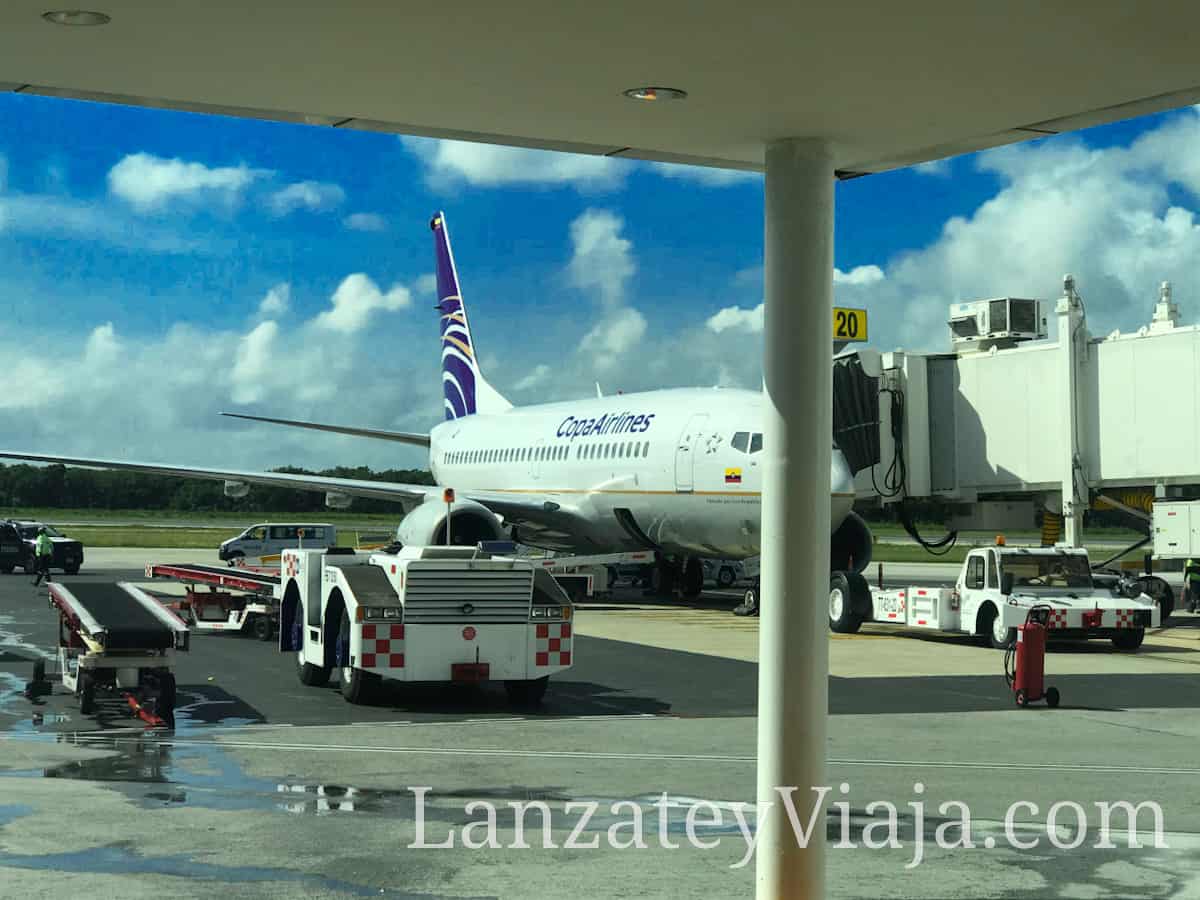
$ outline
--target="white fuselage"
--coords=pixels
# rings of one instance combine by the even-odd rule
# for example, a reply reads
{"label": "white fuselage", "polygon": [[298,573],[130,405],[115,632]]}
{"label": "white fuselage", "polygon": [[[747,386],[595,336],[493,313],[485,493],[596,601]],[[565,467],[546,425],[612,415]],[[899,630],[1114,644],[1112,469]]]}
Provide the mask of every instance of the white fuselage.
{"label": "white fuselage", "polygon": [[[762,465],[763,396],[757,392],[721,389],[674,389],[515,408],[500,414],[467,416],[440,424],[431,433],[430,466],[437,483],[459,491],[550,495],[561,504],[570,535],[569,541],[558,538],[552,524],[521,529],[522,541],[539,546],[538,531],[545,532],[544,546],[562,542],[597,552],[646,549],[646,538],[668,552],[720,558],[744,558],[759,554]],[[831,476],[832,528],[841,523],[853,503],[853,480],[844,460],[835,448]]]}

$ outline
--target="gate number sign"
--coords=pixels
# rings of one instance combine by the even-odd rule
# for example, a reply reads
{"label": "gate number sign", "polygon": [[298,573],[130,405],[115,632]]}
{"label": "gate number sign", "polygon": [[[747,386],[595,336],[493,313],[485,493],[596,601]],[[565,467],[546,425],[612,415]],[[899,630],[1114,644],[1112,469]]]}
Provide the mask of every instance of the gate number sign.
{"label": "gate number sign", "polygon": [[867,324],[867,313],[866,309],[838,308],[834,307],[833,312],[833,340],[838,341],[863,342],[867,340],[868,329]]}

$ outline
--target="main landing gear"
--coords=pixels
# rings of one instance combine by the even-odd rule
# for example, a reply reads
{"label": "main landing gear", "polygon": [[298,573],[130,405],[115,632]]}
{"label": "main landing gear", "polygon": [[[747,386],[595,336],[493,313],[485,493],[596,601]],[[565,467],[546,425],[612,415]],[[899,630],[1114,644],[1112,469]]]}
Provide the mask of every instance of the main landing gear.
{"label": "main landing gear", "polygon": [[704,583],[704,570],[702,561],[696,557],[689,557],[682,561],[672,558],[657,555],[650,577],[650,593],[660,597],[670,597],[678,593],[683,599],[694,599],[700,596]]}

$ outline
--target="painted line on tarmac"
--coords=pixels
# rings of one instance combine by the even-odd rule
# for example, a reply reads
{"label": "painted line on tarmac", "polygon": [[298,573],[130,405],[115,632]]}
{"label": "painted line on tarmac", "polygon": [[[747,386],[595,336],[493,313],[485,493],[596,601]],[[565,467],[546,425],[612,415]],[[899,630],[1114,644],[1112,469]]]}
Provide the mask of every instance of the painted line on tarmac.
{"label": "painted line on tarmac", "polygon": [[[165,747],[217,746],[222,748],[284,752],[326,752],[372,754],[500,757],[546,759],[577,759],[603,761],[711,762],[716,763],[742,762],[753,763],[755,756],[726,756],[693,754],[607,753],[592,751],[575,751],[523,750],[500,748],[436,747],[372,747],[359,745],[292,743],[243,740],[194,739],[157,739],[138,739],[139,746],[149,744]],[[94,733],[82,733],[75,736],[78,744],[102,743],[120,751],[122,741]]]}
{"label": "painted line on tarmac", "polygon": [[1135,774],[1167,774],[1188,777],[1200,777],[1200,769],[1173,767],[1132,766],[1093,764],[1061,764],[1036,761],[1025,763],[1009,763],[980,761],[967,763],[948,762],[944,761],[848,759],[829,758],[828,763],[834,765],[865,767],[951,769],[1025,771],[1046,771]]}
{"label": "painted line on tarmac", "polygon": [[[387,747],[340,744],[291,743],[217,738],[157,739],[139,738],[138,743],[169,747],[216,746],[225,748],[285,752],[323,752],[406,755],[448,755],[546,759],[577,759],[603,761],[638,761],[726,763],[756,763],[754,755],[611,753],[588,751],[523,750],[506,748],[434,747]],[[1048,771],[1148,775],[1157,774],[1200,778],[1200,770],[1175,767],[1131,766],[1092,764],[1058,764],[1036,761],[1025,763],[983,762],[958,763],[945,761],[829,758],[829,765],[860,767],[942,769],[1022,771]],[[77,744],[104,743],[119,751],[122,738],[95,732],[73,734]],[[20,735],[0,735],[0,739],[9,740],[27,739]]]}

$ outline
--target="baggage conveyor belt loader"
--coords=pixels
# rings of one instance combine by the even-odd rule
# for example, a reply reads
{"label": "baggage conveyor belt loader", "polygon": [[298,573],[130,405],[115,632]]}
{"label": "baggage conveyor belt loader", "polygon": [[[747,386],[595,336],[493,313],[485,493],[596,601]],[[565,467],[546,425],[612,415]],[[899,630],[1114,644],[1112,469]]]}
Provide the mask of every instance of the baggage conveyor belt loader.
{"label": "baggage conveyor belt loader", "polygon": [[352,703],[367,702],[384,678],[407,682],[503,683],[513,703],[537,704],[545,693],[549,677],[572,666],[573,608],[568,596],[549,573],[531,561],[507,555],[513,545],[484,543],[475,548],[451,546],[404,547],[394,554],[378,553],[365,557],[330,557],[318,550],[284,550],[281,562],[280,651],[296,653],[299,680],[306,685],[323,685],[338,669],[343,696]]}
{"label": "baggage conveyor belt loader", "polygon": [[190,633],[186,625],[149,594],[127,583],[50,583],[49,603],[60,613],[58,659],[64,686],[78,697],[82,715],[95,713],[98,700],[106,697],[123,701],[130,712],[149,724],[173,727],[175,702],[174,652],[188,650]]}
{"label": "baggage conveyor belt loader", "polygon": [[196,632],[220,632],[249,633],[262,642],[271,640],[277,632],[279,617],[279,571],[233,567],[220,567],[189,563],[185,564],[149,564],[144,568],[147,578],[176,580],[186,586],[184,599],[169,604]]}

